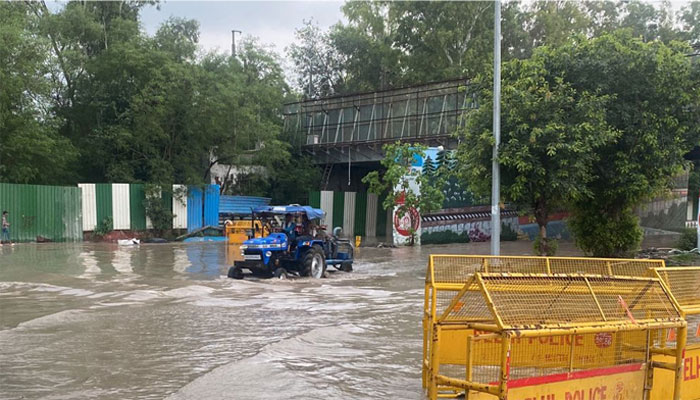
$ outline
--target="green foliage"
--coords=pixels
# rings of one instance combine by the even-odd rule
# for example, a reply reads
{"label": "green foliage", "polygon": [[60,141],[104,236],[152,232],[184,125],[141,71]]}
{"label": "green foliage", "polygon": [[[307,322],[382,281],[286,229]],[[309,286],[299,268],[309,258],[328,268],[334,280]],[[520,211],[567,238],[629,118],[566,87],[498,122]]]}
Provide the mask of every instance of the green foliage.
{"label": "green foliage", "polygon": [[208,181],[211,166],[221,163],[240,165],[250,163],[251,153],[277,138],[282,124],[280,109],[288,92],[280,62],[273,52],[248,37],[239,44],[240,54],[235,58],[199,52],[199,25],[195,20],[172,18],[163,23],[152,37],[140,29],[140,11],[156,1],[94,2],[69,1],[57,12],[50,11],[43,2],[5,2],[0,5],[0,76],[3,88],[0,103],[0,178],[9,182],[48,183],[87,181],[113,181],[199,184]]}
{"label": "green foliage", "polygon": [[98,223],[95,227],[94,232],[95,236],[100,237],[102,237],[109,233],[113,230],[113,220],[111,216],[107,216],[109,217],[106,217],[102,220],[98,222]]}
{"label": "green foliage", "polygon": [[468,232],[463,232],[459,234],[455,232],[447,230],[448,231],[443,231],[428,233],[423,233],[421,236],[421,245],[436,244],[464,243],[469,243],[470,240]]}
{"label": "green foliage", "polygon": [[512,228],[509,224],[502,223],[501,226],[501,230],[500,237],[501,241],[516,241],[518,237],[517,232],[516,230]]}
{"label": "green foliage", "polygon": [[538,236],[533,243],[533,249],[535,254],[543,256],[555,256],[556,252],[558,248],[558,241],[555,239],[547,238],[543,238]]}
{"label": "green foliage", "polygon": [[609,212],[599,209],[595,203],[591,202],[588,207],[577,206],[567,222],[578,247],[590,254],[602,257],[619,257],[629,255],[638,248],[642,238],[643,232],[639,225],[638,220],[631,208]]}
{"label": "green foliage", "polygon": [[[501,144],[499,150],[501,189],[503,200],[534,216],[540,228],[540,237],[546,238],[546,227],[550,214],[570,201],[589,198],[591,194],[587,185],[593,178],[593,168],[599,160],[598,149],[616,139],[619,133],[605,124],[605,116],[610,98],[585,90],[578,90],[565,80],[562,72],[546,68],[550,49],[544,48],[527,60],[513,60],[504,64],[502,78],[503,86],[502,97]],[[469,114],[466,127],[459,133],[462,140],[457,152],[460,175],[477,195],[487,197],[491,187],[491,169],[493,145],[491,75],[485,74],[475,78],[475,85],[481,88],[479,93],[482,106]]]}
{"label": "green foliage", "polygon": [[294,203],[303,204],[308,201],[308,194],[310,190],[316,189],[321,179],[321,175],[310,156],[292,153],[290,143],[274,140],[266,145],[264,149],[257,154],[255,159],[257,164],[266,167],[265,182],[261,182],[267,195],[272,198],[272,204]]}
{"label": "green foliage", "polygon": [[688,251],[697,248],[697,229],[685,228],[681,233],[681,235],[676,243],[675,247],[681,250]]}
{"label": "green foliage", "polygon": [[165,231],[172,229],[172,221],[175,216],[169,208],[168,208],[163,200],[162,194],[166,187],[156,184],[146,184],[144,188],[145,194],[144,206],[146,215],[150,220],[155,231],[161,234]]}
{"label": "green foliage", "polygon": [[[618,139],[606,143],[598,149],[599,159],[595,164],[591,178],[586,184],[591,197],[574,199],[571,208],[575,216],[571,225],[577,240],[583,250],[597,256],[614,256],[628,253],[639,245],[641,232],[631,210],[646,199],[662,193],[672,187],[674,177],[682,171],[686,164],[683,155],[697,143],[700,136],[700,113],[694,112],[700,104],[697,76],[693,75],[690,59],[684,55],[691,49],[674,41],[668,46],[658,41],[646,43],[624,32],[611,35],[605,35],[592,40],[580,40],[553,51],[548,63],[548,69],[565,72],[573,87],[616,99],[606,106],[605,125],[619,133]],[[613,228],[615,237],[598,244],[601,234],[589,225],[600,220],[605,228]]]}
{"label": "green foliage", "polygon": [[[464,2],[425,2],[347,1],[342,8],[347,22],[337,23],[325,33],[312,23],[306,23],[297,33],[299,44],[291,47],[289,53],[300,79],[298,89],[307,95],[309,75],[313,77],[312,96],[329,93],[364,91],[449,79],[462,76],[470,78],[491,69],[493,38],[493,2],[476,1]],[[536,1],[530,2],[511,1],[502,3],[503,60],[528,58],[541,46],[559,47],[568,44],[573,36],[582,35],[590,38],[623,29],[647,42],[658,40],[668,44],[675,39],[700,43],[700,6],[694,1],[674,11],[669,2],[653,3],[637,1],[622,2],[602,1]]]}
{"label": "green foliage", "polygon": [[[399,218],[403,218],[407,213],[410,217],[410,210],[414,209],[421,213],[427,213],[440,207],[444,199],[444,194],[440,189],[443,185],[444,181],[430,182],[430,176],[421,173],[419,168],[411,168],[416,158],[425,156],[425,146],[418,144],[398,143],[388,144],[383,147],[385,158],[380,162],[386,171],[381,177],[378,171],[369,172],[361,181],[369,186],[369,191],[380,196],[385,195],[383,206],[386,210],[398,206],[396,211]],[[414,244],[416,232],[410,227],[410,245]],[[415,186],[418,190],[414,191]]]}
{"label": "green foliage", "polygon": [[49,43],[37,33],[36,27],[39,21],[31,12],[30,4],[18,2],[0,2],[0,181],[20,183],[54,183],[70,181],[71,175],[67,167],[76,157],[76,150],[67,139],[57,133],[56,126],[62,121],[51,113],[48,106],[51,100],[51,81],[48,68],[45,62],[45,54],[49,52]]}
{"label": "green foliage", "polygon": [[298,74],[297,81],[298,87],[306,98],[312,98],[331,95],[343,89],[345,78],[342,66],[343,59],[331,42],[331,36],[329,32],[322,32],[318,25],[311,20],[304,22],[304,26],[296,30],[295,34],[297,42],[290,45],[287,52]]}

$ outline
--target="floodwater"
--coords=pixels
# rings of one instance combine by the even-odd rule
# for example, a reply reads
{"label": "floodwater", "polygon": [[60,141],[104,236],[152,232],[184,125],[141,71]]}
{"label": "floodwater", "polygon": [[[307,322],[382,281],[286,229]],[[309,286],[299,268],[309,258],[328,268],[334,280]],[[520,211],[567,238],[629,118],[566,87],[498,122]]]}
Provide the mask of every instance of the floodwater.
{"label": "floodwater", "polygon": [[[420,382],[421,326],[424,275],[429,253],[488,254],[489,243],[390,249],[361,248],[352,274],[337,272],[322,280],[300,279],[284,281],[249,279],[237,281],[225,277],[233,253],[225,243],[155,244],[128,247],[108,244],[23,244],[0,247],[0,399],[347,399],[424,398]],[[531,252],[530,242],[505,242],[502,253],[522,256]],[[571,243],[560,243],[560,255],[578,255]]]}

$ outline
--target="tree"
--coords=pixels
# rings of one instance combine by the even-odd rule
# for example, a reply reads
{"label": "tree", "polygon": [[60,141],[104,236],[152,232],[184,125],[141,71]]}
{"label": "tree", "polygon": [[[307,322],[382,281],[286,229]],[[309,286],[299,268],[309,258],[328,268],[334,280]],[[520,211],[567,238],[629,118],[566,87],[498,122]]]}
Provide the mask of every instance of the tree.
{"label": "tree", "polygon": [[[385,158],[380,162],[385,169],[384,173],[381,177],[378,171],[372,171],[363,178],[363,183],[369,184],[369,191],[378,195],[386,195],[383,205],[384,208],[393,208],[398,205],[396,212],[399,218],[409,217],[411,221],[409,230],[410,234],[410,240],[409,245],[414,245],[416,233],[414,226],[416,215],[412,212],[416,210],[418,214],[432,211],[440,207],[444,199],[441,189],[442,181],[431,185],[428,181],[429,177],[421,172],[421,169],[412,167],[416,160],[425,157],[425,146],[418,144],[398,143],[388,144],[383,147]],[[412,190],[415,185],[417,191]]]}
{"label": "tree", "polygon": [[427,156],[424,162],[423,169],[423,174],[428,175],[426,176],[432,177],[436,174],[437,170],[437,167],[430,156]]}
{"label": "tree", "polygon": [[345,71],[343,67],[343,58],[336,48],[332,46],[329,32],[322,32],[318,25],[310,20],[304,22],[304,26],[296,30],[295,35],[299,44],[295,43],[291,44],[287,50],[288,55],[296,69],[298,90],[307,98],[314,98],[332,95],[344,88],[345,80]]}
{"label": "tree", "polygon": [[[565,80],[564,74],[547,69],[546,62],[552,50],[546,47],[539,49],[529,60],[513,60],[503,65],[502,118],[502,140],[499,150],[501,181],[500,189],[504,200],[533,215],[539,227],[539,255],[551,254],[546,228],[550,214],[573,200],[589,199],[590,192],[586,184],[591,181],[594,164],[598,162],[598,149],[616,138],[618,133],[606,125],[605,113],[610,97],[583,90],[577,90]],[[460,133],[462,140],[457,152],[460,175],[477,194],[487,196],[491,188],[491,170],[493,141],[492,124],[492,77],[484,73],[474,80],[474,85],[480,88],[481,107],[470,114],[465,128]]]}
{"label": "tree", "polygon": [[46,59],[45,54],[48,49],[48,43],[36,34],[37,19],[31,12],[28,4],[16,2],[1,2],[0,7],[0,181],[19,183],[54,183],[71,181],[69,165],[76,157],[76,151],[69,141],[57,133],[56,128],[61,121],[52,115],[47,105],[50,101],[51,89],[51,81],[47,77]]}
{"label": "tree", "polygon": [[632,36],[627,30],[589,40],[581,38],[553,51],[547,61],[546,69],[563,73],[572,88],[580,92],[585,91],[614,99],[607,104],[605,112],[605,123],[620,134],[616,140],[605,144],[597,150],[600,158],[595,162],[592,177],[586,185],[591,195],[589,199],[578,199],[571,204],[573,213],[570,223],[578,244],[583,250],[598,256],[618,256],[636,248],[642,236],[632,209],[642,202],[668,189],[674,176],[680,173],[686,164],[683,157],[700,140],[698,76],[693,73],[690,58],[685,55],[691,52],[688,45],[675,42],[666,45],[660,41],[648,42]]}

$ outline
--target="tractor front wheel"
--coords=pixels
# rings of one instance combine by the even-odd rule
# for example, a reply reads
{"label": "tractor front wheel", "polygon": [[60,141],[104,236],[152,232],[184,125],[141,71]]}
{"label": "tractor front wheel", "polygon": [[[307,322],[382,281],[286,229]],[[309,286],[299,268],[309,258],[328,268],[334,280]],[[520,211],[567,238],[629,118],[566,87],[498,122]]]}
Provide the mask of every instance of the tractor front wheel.
{"label": "tractor front wheel", "polygon": [[275,270],[273,274],[274,278],[281,279],[288,279],[288,273],[286,269],[281,267]]}
{"label": "tractor front wheel", "polygon": [[237,267],[233,266],[229,268],[228,273],[228,277],[234,279],[243,279],[243,273],[240,267]]}
{"label": "tractor front wheel", "polygon": [[302,276],[309,276],[316,279],[319,279],[323,277],[326,270],[326,266],[325,257],[323,252],[318,246],[314,246],[308,250],[304,256],[303,260],[302,271]]}

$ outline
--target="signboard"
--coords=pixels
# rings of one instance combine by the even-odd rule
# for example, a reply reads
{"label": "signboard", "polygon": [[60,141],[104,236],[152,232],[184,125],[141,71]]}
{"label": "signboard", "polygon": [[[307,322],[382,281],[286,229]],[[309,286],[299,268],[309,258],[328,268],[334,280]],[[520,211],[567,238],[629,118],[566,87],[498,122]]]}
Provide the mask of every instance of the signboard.
{"label": "signboard", "polygon": [[579,371],[568,374],[562,374],[509,381],[508,400],[634,400],[643,399],[643,393],[645,374],[645,369],[642,364],[634,364],[600,369]]}
{"label": "signboard", "polygon": [[[415,244],[419,245],[421,232],[420,228],[421,218],[419,212],[414,207],[407,211],[402,216],[398,209],[404,204],[402,198],[399,198],[393,212],[393,229],[394,245],[402,245],[406,244],[410,241],[411,229],[415,232]],[[416,192],[419,190],[418,186],[415,182],[415,179],[412,179],[409,185],[409,190]]]}
{"label": "signboard", "polygon": [[[552,336],[535,338],[512,338],[511,367],[522,367],[553,368],[568,366],[571,349],[573,344],[573,358],[574,368],[591,368],[615,365],[616,356],[628,359],[638,359],[644,355],[636,353],[624,344],[631,341],[637,342],[634,337],[638,335],[639,342],[643,342],[646,336],[644,332],[626,332],[624,340],[615,333],[604,333],[581,335]],[[462,365],[466,364],[466,341],[467,335],[474,335],[474,330],[449,330],[442,333],[439,351],[440,363]],[[500,352],[501,344],[499,338],[481,338],[477,335],[473,339],[473,366],[495,366],[500,365]]]}
{"label": "signboard", "polygon": [[[567,373],[513,380],[508,382],[508,400],[638,400],[643,399],[644,383],[646,369],[644,364],[633,364],[606,368],[578,371],[571,373]],[[471,391],[469,399],[482,400],[494,400],[493,396]]]}
{"label": "signboard", "polygon": [[[696,345],[692,345],[686,348],[681,387],[681,400],[695,400],[700,399],[700,346]],[[661,369],[655,369],[654,374],[653,385],[650,398],[652,400],[667,400],[673,398],[674,378],[674,372]],[[675,358],[668,356],[654,356],[652,360],[657,361],[675,363]]]}
{"label": "signboard", "polygon": [[[399,215],[399,207],[404,204],[404,200],[400,196],[393,211],[393,240],[395,245],[404,245],[409,243],[410,239],[410,231],[411,227],[415,233],[415,244],[419,246],[421,233],[420,225],[421,219],[418,210],[412,209],[402,215]],[[408,189],[414,193],[419,193],[420,189],[415,176],[407,176],[408,180]],[[415,170],[420,170],[422,167],[422,160],[420,164],[421,165],[412,167]]]}

